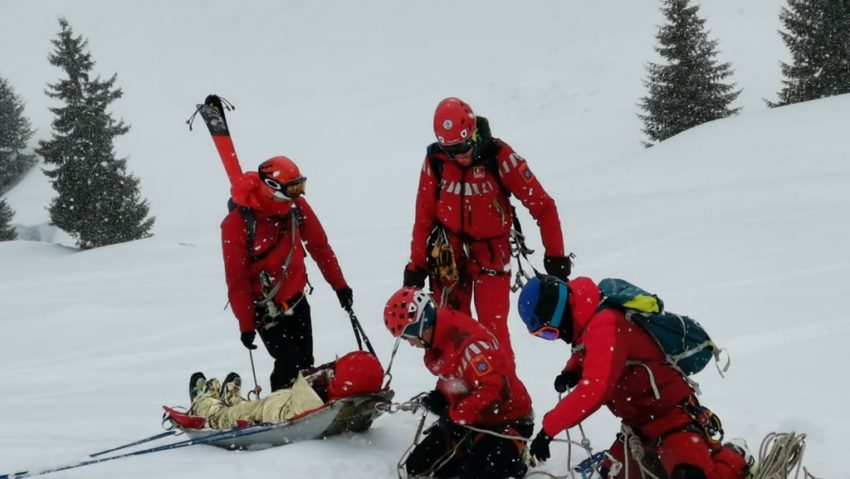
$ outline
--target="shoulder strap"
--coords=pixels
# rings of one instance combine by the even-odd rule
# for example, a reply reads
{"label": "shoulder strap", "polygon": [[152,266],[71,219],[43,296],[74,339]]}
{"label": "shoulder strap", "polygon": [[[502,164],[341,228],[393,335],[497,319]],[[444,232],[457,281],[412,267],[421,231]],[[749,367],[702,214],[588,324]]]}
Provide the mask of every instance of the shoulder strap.
{"label": "shoulder strap", "polygon": [[241,214],[246,224],[246,228],[247,234],[246,242],[249,249],[249,253],[253,251],[256,234],[256,218],[254,214],[253,210],[245,206],[240,205],[239,208]]}
{"label": "shoulder strap", "polygon": [[252,253],[256,234],[256,219],[254,213],[250,208],[236,203],[231,196],[227,201],[228,211],[231,211],[238,208],[246,224],[246,229],[247,235],[246,242],[250,257],[251,251]]}
{"label": "shoulder strap", "polygon": [[[254,212],[251,208],[235,203],[231,197],[228,201],[228,207],[231,212],[234,209],[238,208],[242,217],[246,225],[246,244],[250,261],[258,261],[263,259],[282,239],[286,232],[280,235],[275,244],[266,249],[266,251],[258,255],[253,254],[256,237],[256,218]],[[297,228],[300,228],[304,220],[304,216],[300,209],[294,204],[290,214],[292,215],[291,222],[294,218],[295,224],[287,223],[293,231]]]}

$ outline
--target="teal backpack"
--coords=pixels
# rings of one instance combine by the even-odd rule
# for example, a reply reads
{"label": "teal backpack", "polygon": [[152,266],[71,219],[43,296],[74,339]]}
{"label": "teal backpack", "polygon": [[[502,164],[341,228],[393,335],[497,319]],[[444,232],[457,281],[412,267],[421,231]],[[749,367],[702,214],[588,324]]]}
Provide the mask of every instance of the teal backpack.
{"label": "teal backpack", "polygon": [[[599,308],[614,308],[625,312],[626,319],[643,327],[658,344],[666,356],[667,362],[686,376],[693,375],[704,369],[712,357],[718,362],[721,350],[715,344],[701,325],[696,321],[686,316],[664,311],[663,301],[656,295],[649,292],[622,279],[606,278],[599,282],[598,286],[602,294]],[[721,374],[729,368],[728,360],[726,365],[722,370],[717,366]]]}

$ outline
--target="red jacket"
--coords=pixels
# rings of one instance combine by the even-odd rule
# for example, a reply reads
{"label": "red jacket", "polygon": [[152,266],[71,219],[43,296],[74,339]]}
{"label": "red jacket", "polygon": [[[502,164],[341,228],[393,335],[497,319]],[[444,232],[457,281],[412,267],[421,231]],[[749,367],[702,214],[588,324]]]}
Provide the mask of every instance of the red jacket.
{"label": "red jacket", "polygon": [[[253,250],[249,253],[246,222],[239,208],[232,209],[222,222],[222,246],[229,301],[242,332],[255,330],[255,316],[254,301],[263,300],[263,295],[260,274],[264,271],[268,274],[272,285],[276,284],[284,273],[283,283],[275,296],[275,302],[280,306],[286,305],[289,300],[304,290],[307,279],[304,246],[314,259],[326,281],[336,290],[347,286],[336,257],[328,242],[325,232],[317,217],[303,195],[292,202],[276,202],[263,192],[264,186],[254,172],[245,174],[232,190],[233,200],[239,205],[250,207],[254,213],[256,223]],[[285,272],[282,267],[291,253],[291,258]],[[295,236],[292,235],[292,219],[296,219]]]}
{"label": "red jacket", "polygon": [[[550,437],[565,429],[573,427],[604,405],[627,424],[638,429],[652,420],[679,413],[677,406],[693,393],[681,373],[668,366],[663,353],[651,337],[639,326],[628,322],[622,312],[612,309],[596,310],[602,294],[590,278],[581,277],[569,282],[569,303],[573,319],[573,353],[564,369],[581,372],[581,379],[576,387],[549,412],[544,416],[543,428]],[[652,386],[654,382],[661,397],[656,399]]]}
{"label": "red jacket", "polygon": [[564,256],[563,236],[555,202],[544,190],[524,159],[514,152],[510,146],[498,139],[493,139],[499,147],[496,155],[499,179],[482,165],[463,167],[451,159],[437,148],[428,148],[435,160],[442,163],[439,200],[436,193],[437,180],[431,169],[431,160],[427,154],[421,171],[416,204],[416,212],[411,245],[411,268],[427,272],[427,238],[438,221],[450,232],[465,239],[492,241],[478,243],[485,246],[481,250],[471,252],[477,263],[484,267],[501,272],[510,261],[510,253],[507,241],[513,218],[506,193],[503,188],[519,199],[537,221],[547,256]]}
{"label": "red jacket", "polygon": [[432,343],[426,351],[424,361],[427,368],[439,379],[436,387],[448,399],[450,419],[456,423],[483,426],[504,424],[532,414],[531,399],[525,387],[516,375],[513,369],[507,366],[510,362],[498,345],[494,337],[485,327],[468,315],[448,308],[439,308]]}

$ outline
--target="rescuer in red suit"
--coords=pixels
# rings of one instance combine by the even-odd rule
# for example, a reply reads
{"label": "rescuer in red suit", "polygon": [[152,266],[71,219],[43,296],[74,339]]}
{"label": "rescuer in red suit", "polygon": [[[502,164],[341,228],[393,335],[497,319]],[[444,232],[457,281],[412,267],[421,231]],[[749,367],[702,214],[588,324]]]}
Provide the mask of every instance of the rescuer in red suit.
{"label": "rescuer in red suit", "polygon": [[549,443],[555,435],[578,424],[604,405],[623,422],[623,431],[608,451],[622,464],[625,458],[623,434],[632,434],[638,437],[648,456],[658,458],[659,464],[638,464],[629,452],[629,462],[616,477],[630,479],[642,478],[640,467],[661,467],[670,479],[742,479],[747,476],[749,455],[745,445],[725,444],[703,425],[700,420],[713,418],[713,414],[697,402],[694,392],[682,374],[666,362],[665,355],[649,334],[639,326],[628,321],[621,310],[599,307],[602,293],[590,278],[580,277],[566,283],[549,275],[532,278],[525,286],[518,300],[519,313],[531,334],[547,340],[561,339],[572,346],[573,353],[562,372],[556,378],[555,387],[560,393],[574,387],[543,419],[542,428],[531,444],[530,451],[539,461],[550,458]]}
{"label": "rescuer in red suit", "polygon": [[260,164],[258,171],[243,173],[233,185],[231,210],[221,224],[224,263],[230,306],[239,323],[240,340],[247,349],[257,349],[254,340],[258,331],[266,348],[275,361],[270,380],[272,391],[292,386],[298,371],[314,365],[311,314],[305,291],[307,280],[305,261],[305,249],[316,262],[322,275],[335,291],[342,307],[349,311],[353,303],[353,294],[344,277],[321,223],[303,195],[306,180],[295,163],[285,156],[276,156]]}
{"label": "rescuer in red suit", "polygon": [[565,254],[563,236],[556,203],[545,191],[525,160],[503,141],[492,137],[486,118],[476,116],[468,104],[457,98],[443,99],[436,108],[433,125],[437,141],[429,146],[421,172],[417,193],[410,259],[404,271],[403,285],[423,288],[427,276],[438,304],[471,314],[471,303],[474,297],[476,316],[495,336],[510,359],[509,366],[513,368],[513,354],[507,324],[511,276],[510,232],[514,225],[514,213],[509,202],[509,196],[515,196],[538,223],[545,250],[544,268],[549,273],[566,281],[571,271],[571,261]]}

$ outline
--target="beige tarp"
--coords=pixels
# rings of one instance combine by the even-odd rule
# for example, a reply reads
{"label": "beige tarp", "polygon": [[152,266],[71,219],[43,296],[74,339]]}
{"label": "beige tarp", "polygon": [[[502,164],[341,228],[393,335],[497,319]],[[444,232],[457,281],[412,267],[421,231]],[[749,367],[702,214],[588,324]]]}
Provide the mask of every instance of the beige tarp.
{"label": "beige tarp", "polygon": [[237,426],[237,420],[245,420],[255,423],[276,423],[284,421],[305,411],[319,407],[324,403],[305,379],[299,374],[291,389],[278,390],[259,400],[248,401],[229,391],[227,391],[229,406],[220,401],[219,397],[220,387],[211,387],[205,392],[196,397],[190,410],[191,414],[207,418],[209,427],[216,429],[229,429]]}

